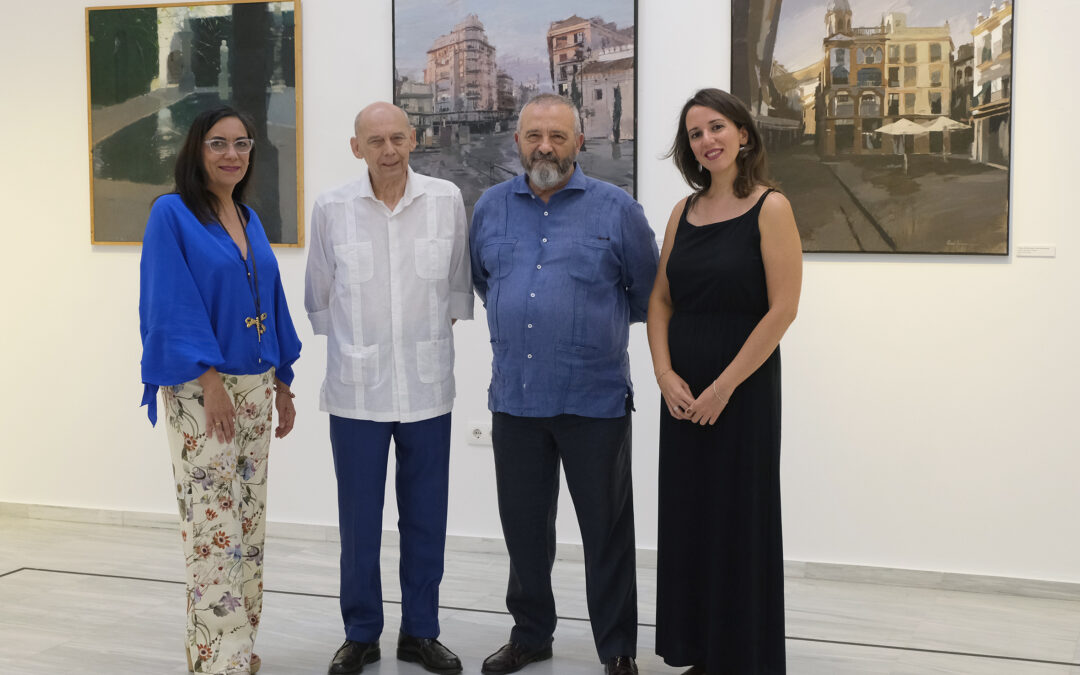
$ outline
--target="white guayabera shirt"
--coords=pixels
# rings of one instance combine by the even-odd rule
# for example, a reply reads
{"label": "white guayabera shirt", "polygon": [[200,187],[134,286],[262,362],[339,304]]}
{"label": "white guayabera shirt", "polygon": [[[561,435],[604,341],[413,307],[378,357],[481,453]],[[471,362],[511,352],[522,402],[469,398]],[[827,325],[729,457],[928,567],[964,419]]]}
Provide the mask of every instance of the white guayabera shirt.
{"label": "white guayabera shirt", "polygon": [[472,319],[473,302],[465,211],[459,188],[447,181],[418,174],[409,169],[404,196],[392,211],[375,197],[366,171],[361,179],[318,196],[313,210],[304,303],[315,333],[327,336],[327,370],[320,394],[320,409],[336,416],[382,422],[414,422],[446,414],[451,411],[455,390],[453,373],[454,351],[450,319]]}

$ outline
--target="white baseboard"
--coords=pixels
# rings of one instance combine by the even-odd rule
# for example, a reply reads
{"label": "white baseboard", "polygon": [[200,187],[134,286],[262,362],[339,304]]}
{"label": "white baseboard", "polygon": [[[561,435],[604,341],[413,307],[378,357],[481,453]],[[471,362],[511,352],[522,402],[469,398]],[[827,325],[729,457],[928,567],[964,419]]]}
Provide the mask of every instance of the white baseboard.
{"label": "white baseboard", "polygon": [[[785,560],[784,569],[786,578],[874,584],[1076,601],[1080,601],[1080,584],[1030,579],[819,562]],[[119,526],[177,529],[177,515],[164,513],[139,512],[0,502],[0,517],[21,518]],[[338,528],[334,526],[268,521],[267,536],[313,541],[339,542]],[[448,551],[505,555],[503,539],[460,536],[447,536]],[[560,560],[579,561],[584,559],[581,545],[559,543],[557,556]],[[637,552],[638,567],[655,570],[656,550],[640,548]],[[399,533],[388,529],[383,536],[383,545],[397,547]]]}

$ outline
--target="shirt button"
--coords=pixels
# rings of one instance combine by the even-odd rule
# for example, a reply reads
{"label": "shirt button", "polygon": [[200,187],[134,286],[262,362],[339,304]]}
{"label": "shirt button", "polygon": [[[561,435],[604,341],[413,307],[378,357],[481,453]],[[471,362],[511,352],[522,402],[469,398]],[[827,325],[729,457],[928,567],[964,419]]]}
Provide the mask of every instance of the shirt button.
{"label": "shirt button", "polygon": [[543,214],[544,216],[548,216],[549,215],[547,211],[546,210]]}
{"label": "shirt button", "polygon": [[534,358],[532,357],[534,356],[530,353],[531,354],[527,354],[527,358],[530,359]]}
{"label": "shirt button", "polygon": [[533,298],[535,298],[535,293],[533,292],[534,293],[530,293],[530,297]]}
{"label": "shirt button", "polygon": [[542,269],[542,265],[538,264],[535,268],[539,270]]}
{"label": "shirt button", "polygon": [[533,329],[533,325],[534,324],[531,323],[527,324],[527,327],[531,329],[532,327]]}
{"label": "shirt button", "polygon": [[549,240],[545,237],[543,238],[542,239],[542,243],[547,243],[548,241]]}

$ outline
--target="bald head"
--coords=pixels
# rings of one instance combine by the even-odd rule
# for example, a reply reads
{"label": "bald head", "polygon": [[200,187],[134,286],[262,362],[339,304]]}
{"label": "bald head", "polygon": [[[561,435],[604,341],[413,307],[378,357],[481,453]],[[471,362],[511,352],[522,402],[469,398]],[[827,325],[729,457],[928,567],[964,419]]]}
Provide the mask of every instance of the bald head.
{"label": "bald head", "polygon": [[359,112],[354,120],[354,132],[359,138],[364,125],[383,121],[400,122],[406,129],[410,127],[407,115],[403,109],[388,102],[379,101],[368,105]]}
{"label": "bald head", "polygon": [[357,116],[354,123],[355,135],[350,142],[355,157],[366,160],[373,187],[378,191],[385,185],[396,185],[403,188],[407,175],[409,154],[416,146],[416,132],[410,125],[407,115],[401,108],[385,102],[376,102],[365,107]]}

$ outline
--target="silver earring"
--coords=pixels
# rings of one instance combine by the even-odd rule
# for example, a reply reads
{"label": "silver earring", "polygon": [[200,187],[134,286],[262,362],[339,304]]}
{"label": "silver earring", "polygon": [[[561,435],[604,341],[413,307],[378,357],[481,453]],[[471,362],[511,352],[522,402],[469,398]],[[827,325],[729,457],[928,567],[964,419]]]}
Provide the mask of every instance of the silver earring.
{"label": "silver earring", "polygon": [[698,170],[700,172],[698,173],[703,172],[703,167],[701,163],[699,162],[697,166],[698,166]]}

